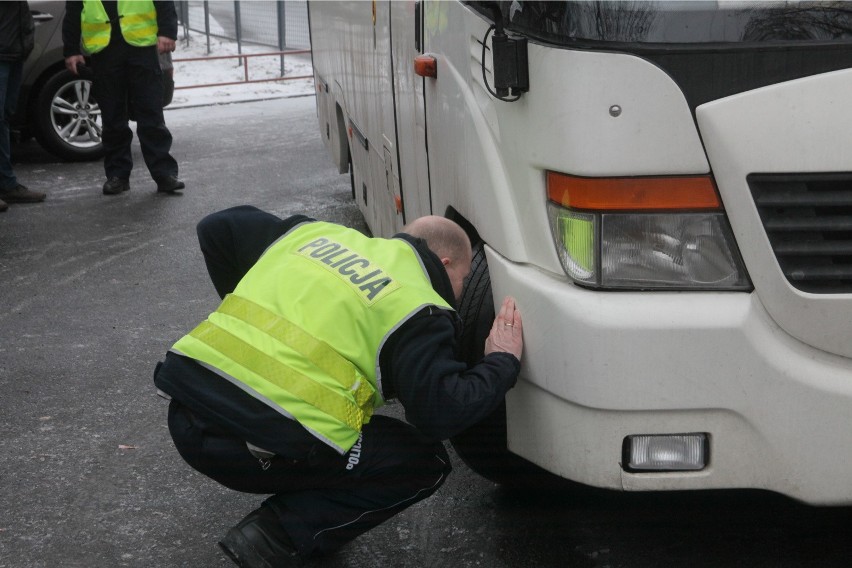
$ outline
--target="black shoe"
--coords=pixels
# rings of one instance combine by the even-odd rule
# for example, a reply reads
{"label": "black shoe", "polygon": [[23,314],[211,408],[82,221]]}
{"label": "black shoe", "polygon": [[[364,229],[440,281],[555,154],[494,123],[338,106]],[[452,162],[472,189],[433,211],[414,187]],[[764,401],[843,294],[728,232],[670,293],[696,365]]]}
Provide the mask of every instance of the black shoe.
{"label": "black shoe", "polygon": [[116,177],[111,177],[105,183],[103,187],[103,193],[106,195],[116,195],[129,190],[129,180]]}
{"label": "black shoe", "polygon": [[0,200],[0,212],[6,211],[8,208],[8,206],[4,201]]}
{"label": "black shoe", "polygon": [[303,559],[298,553],[290,538],[284,530],[278,517],[270,508],[262,506],[247,516],[234,527],[230,529],[226,535],[219,543],[224,552],[241,568],[277,568],[303,566]]}
{"label": "black shoe", "polygon": [[32,191],[22,184],[19,184],[10,190],[0,191],[0,198],[7,203],[34,203],[44,201],[46,197],[46,193]]}
{"label": "black shoe", "polygon": [[157,192],[164,193],[171,193],[175,191],[185,189],[185,183],[176,177],[171,175],[155,179],[157,186]]}

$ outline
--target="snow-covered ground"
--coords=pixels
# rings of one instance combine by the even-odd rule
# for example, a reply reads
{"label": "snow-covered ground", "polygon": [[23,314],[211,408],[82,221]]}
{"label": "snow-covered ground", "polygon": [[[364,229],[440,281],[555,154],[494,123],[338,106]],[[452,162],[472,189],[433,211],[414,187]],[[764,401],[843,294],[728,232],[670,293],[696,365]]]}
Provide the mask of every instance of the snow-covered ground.
{"label": "snow-covered ground", "polygon": [[[197,85],[243,81],[245,77],[242,59],[213,59],[206,61],[179,61],[184,58],[213,57],[239,54],[236,42],[210,37],[210,54],[207,53],[207,38],[202,34],[190,32],[188,44],[181,36],[177,43],[177,48],[173,55],[175,71],[174,76],[176,88],[172,102],[168,109],[205,105],[219,104],[314,94],[313,78],[197,88],[180,88]],[[248,79],[252,80],[281,77],[281,62],[278,56],[248,57]],[[285,77],[312,76],[312,70],[310,54],[285,56]],[[242,54],[270,53],[273,48],[243,44]]]}

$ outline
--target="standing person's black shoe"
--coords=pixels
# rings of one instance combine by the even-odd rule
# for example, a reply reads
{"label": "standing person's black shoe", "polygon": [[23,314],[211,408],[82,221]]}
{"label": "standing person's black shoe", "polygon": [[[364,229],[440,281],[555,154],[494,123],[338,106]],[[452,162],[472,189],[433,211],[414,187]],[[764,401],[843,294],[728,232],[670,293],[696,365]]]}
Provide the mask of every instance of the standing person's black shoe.
{"label": "standing person's black shoe", "polygon": [[157,192],[164,193],[171,193],[175,191],[185,189],[185,183],[174,176],[164,176],[166,177],[158,178],[155,180],[157,184]]}
{"label": "standing person's black shoe", "polygon": [[111,177],[105,183],[103,187],[103,193],[106,195],[116,195],[129,190],[129,180],[116,177]]}
{"label": "standing person's black shoe", "polygon": [[8,206],[4,201],[0,200],[0,212],[6,211],[8,208]]}
{"label": "standing person's black shoe", "polygon": [[41,192],[32,191],[22,184],[18,184],[17,186],[8,190],[0,191],[0,199],[7,203],[34,203],[44,201],[46,197],[46,194]]}
{"label": "standing person's black shoe", "polygon": [[304,562],[289,537],[282,527],[277,515],[270,508],[262,506],[247,516],[234,527],[230,529],[226,535],[219,543],[224,552],[241,568],[278,568],[302,566]]}

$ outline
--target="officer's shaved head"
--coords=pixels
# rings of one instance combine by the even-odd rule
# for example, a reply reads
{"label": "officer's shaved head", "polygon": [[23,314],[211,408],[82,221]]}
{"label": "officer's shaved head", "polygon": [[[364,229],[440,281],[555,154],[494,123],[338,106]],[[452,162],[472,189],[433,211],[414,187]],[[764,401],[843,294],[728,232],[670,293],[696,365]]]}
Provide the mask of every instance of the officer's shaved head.
{"label": "officer's shaved head", "polygon": [[460,298],[463,281],[469,271],[472,258],[471,243],[465,231],[456,223],[446,218],[438,216],[424,216],[415,220],[403,227],[402,232],[424,240],[430,250],[440,258],[446,269],[454,290],[457,299]]}
{"label": "officer's shaved head", "polygon": [[471,245],[469,239],[463,229],[456,223],[446,218],[438,216],[423,216],[406,225],[402,231],[413,236],[425,240],[429,249],[441,258],[462,259],[469,258],[471,254]]}

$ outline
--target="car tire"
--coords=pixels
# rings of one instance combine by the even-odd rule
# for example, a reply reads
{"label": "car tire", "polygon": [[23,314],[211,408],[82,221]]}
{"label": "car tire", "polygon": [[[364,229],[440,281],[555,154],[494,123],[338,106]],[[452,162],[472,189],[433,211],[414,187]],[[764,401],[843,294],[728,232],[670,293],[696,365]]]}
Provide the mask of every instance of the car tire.
{"label": "car tire", "polygon": [[61,159],[72,161],[83,161],[99,159],[104,155],[101,133],[102,124],[99,108],[91,93],[91,81],[72,74],[70,71],[63,69],[52,76],[45,82],[38,94],[33,112],[34,135],[44,148]]}
{"label": "car tire", "polygon": [[[497,409],[480,422],[451,438],[451,444],[463,462],[476,473],[498,484],[516,487],[535,486],[545,480],[553,480],[557,477],[509,451],[507,445],[506,407],[504,401]],[[495,317],[493,297],[484,246],[481,242],[475,246],[470,273],[465,283],[459,307],[459,314],[465,324],[460,342],[460,350],[467,365],[476,364],[484,355],[484,345]]]}

